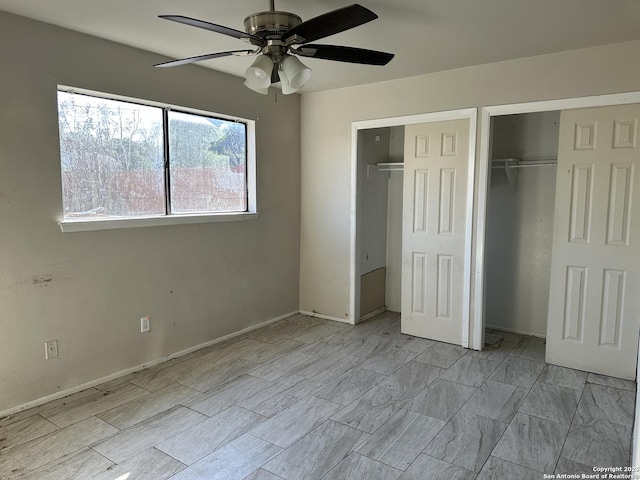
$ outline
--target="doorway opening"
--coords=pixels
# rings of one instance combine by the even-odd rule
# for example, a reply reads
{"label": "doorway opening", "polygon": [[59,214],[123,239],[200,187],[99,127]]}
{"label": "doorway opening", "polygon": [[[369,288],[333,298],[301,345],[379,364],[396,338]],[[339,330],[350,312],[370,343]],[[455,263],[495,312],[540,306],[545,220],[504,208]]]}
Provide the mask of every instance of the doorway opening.
{"label": "doorway opening", "polygon": [[[468,348],[470,335],[469,324],[470,314],[472,233],[476,151],[475,142],[477,127],[477,109],[468,109],[358,122],[352,123],[352,165],[350,299],[350,317],[353,323],[388,308],[393,311],[398,310],[400,296],[399,279],[404,268],[398,260],[401,250],[399,243],[402,239],[402,182],[401,163],[397,154],[404,126],[455,120],[468,120],[468,133],[464,134],[465,144],[468,139],[468,159],[466,173],[458,178],[458,188],[466,193],[464,202],[464,217],[460,231],[464,231],[463,253],[458,260],[462,266],[462,314],[458,320],[461,324],[459,344]],[[375,219],[368,225],[364,222],[368,218]],[[369,189],[364,180],[376,188]],[[365,203],[363,194],[372,201]],[[367,148],[368,143],[373,145],[372,149]]]}
{"label": "doorway opening", "polygon": [[[627,160],[614,160],[613,155],[624,153],[616,144],[617,138],[627,141],[623,146],[628,150],[636,144],[630,140],[631,127],[623,132],[617,125],[632,124],[624,120],[633,112],[616,106],[640,103],[640,92],[491,107],[483,108],[478,175],[478,194],[476,224],[475,274],[473,324],[483,328],[474,328],[474,341],[484,344],[485,327],[496,326],[501,329],[542,336],[542,326],[533,319],[549,319],[546,352],[547,362],[605,374],[605,365],[600,359],[624,350],[628,358],[636,358],[637,350],[606,347],[615,339],[622,306],[618,292],[624,292],[624,283],[609,283],[609,277],[614,279],[625,278],[627,264],[597,264],[596,259],[605,258],[609,261],[615,257],[596,253],[569,258],[568,249],[597,249],[612,243],[604,239],[590,241],[590,226],[593,218],[595,235],[610,235],[611,225],[620,224],[623,231],[624,222],[610,223],[616,211],[630,211],[631,181],[607,180],[624,176],[631,168]],[[512,209],[518,210],[518,200],[515,196],[510,205],[499,205],[497,214],[494,207],[500,200],[500,193],[492,192],[496,187],[495,172],[502,176],[502,187],[512,184],[524,187],[522,173],[530,168],[520,168],[515,176],[505,165],[511,161],[508,157],[501,165],[491,161],[512,154],[500,150],[506,142],[499,140],[499,128],[511,128],[510,122],[519,118],[535,119],[534,112],[544,113],[548,121],[557,111],[561,112],[559,137],[563,168],[557,171],[556,191],[565,193],[554,200],[555,220],[551,258],[551,278],[547,285],[549,296],[545,303],[542,286],[536,294],[542,308],[532,305],[531,298],[518,306],[510,305],[512,295],[499,297],[500,289],[516,296],[523,287],[519,279],[503,288],[508,282],[495,273],[520,269],[523,264],[533,265],[537,269],[529,280],[531,291],[535,282],[541,286],[542,270],[547,261],[542,250],[531,252],[526,248],[519,248],[520,258],[514,258],[508,236],[513,233],[503,225],[498,225],[496,219],[501,213],[504,220]],[[603,304],[588,311],[604,312],[602,316],[584,312],[587,299]],[[515,325],[506,325],[505,315],[521,314]],[[516,235],[516,244],[536,249],[535,245],[525,243]],[[505,269],[496,268],[496,260],[511,264]],[[591,150],[595,151],[593,159],[579,156]],[[546,244],[542,234],[538,238],[538,246]],[[613,375],[628,378],[631,374],[627,372]],[[501,203],[509,203],[503,190]],[[528,255],[539,259],[536,263],[526,259]],[[586,277],[590,267],[593,271],[587,284]],[[550,313],[542,315],[546,302]],[[596,153],[596,130],[600,136]],[[551,165],[535,169],[541,173]],[[611,107],[607,111],[590,107]],[[590,208],[592,195],[594,200],[595,210]],[[605,153],[613,149],[619,148],[618,153]],[[638,336],[625,334],[624,339]],[[544,208],[544,201],[535,208]],[[607,362],[620,366],[622,362]],[[529,236],[537,237],[532,229]],[[512,279],[519,276],[511,272]]]}
{"label": "doorway opening", "polygon": [[404,125],[358,130],[358,213],[357,221],[358,263],[360,278],[360,322],[385,310],[400,313],[401,309],[402,224],[403,169],[404,155]]}
{"label": "doorway opening", "polygon": [[485,312],[485,328],[543,338],[546,338],[549,297],[549,286],[555,202],[557,155],[560,111],[543,112],[498,116],[492,118],[491,133],[492,157],[489,178],[485,264],[492,266],[486,273]]}

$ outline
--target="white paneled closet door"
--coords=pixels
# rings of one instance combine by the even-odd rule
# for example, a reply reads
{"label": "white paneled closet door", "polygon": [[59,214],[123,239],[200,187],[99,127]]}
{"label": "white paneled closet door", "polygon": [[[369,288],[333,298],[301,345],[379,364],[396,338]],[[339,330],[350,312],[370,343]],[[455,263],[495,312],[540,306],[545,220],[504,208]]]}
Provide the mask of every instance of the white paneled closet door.
{"label": "white paneled closet door", "polygon": [[640,285],[638,277],[640,268],[640,188],[637,170],[640,166],[640,150],[637,146],[640,105],[619,106],[568,110],[561,113],[549,309],[547,335],[546,362],[554,364],[627,379],[635,379],[640,321]]}
{"label": "white paneled closet door", "polygon": [[401,327],[403,333],[460,345],[462,341],[462,326],[464,283],[465,224],[466,214],[466,187],[469,156],[469,119],[410,125],[406,125],[403,198],[403,229]]}

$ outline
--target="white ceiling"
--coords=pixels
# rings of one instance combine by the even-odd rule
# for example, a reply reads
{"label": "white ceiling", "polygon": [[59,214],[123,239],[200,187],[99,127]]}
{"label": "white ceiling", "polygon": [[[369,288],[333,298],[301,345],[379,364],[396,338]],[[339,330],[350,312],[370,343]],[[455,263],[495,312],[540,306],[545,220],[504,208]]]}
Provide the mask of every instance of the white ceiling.
{"label": "white ceiling", "polygon": [[[313,59],[302,59],[315,73],[303,91],[309,92],[412,76],[467,66],[640,39],[640,0],[358,0],[361,4],[378,14],[378,20],[316,42],[388,51],[397,56],[385,67],[357,65]],[[0,10],[28,17],[165,55],[167,60],[221,51],[247,48],[247,44],[237,39],[156,18],[164,14],[183,15],[242,30],[244,16],[269,9],[269,0],[86,0],[0,0]],[[347,5],[356,0],[276,0],[276,9],[296,13],[304,20]],[[252,57],[228,57],[200,63],[207,67],[240,76],[252,61]]]}

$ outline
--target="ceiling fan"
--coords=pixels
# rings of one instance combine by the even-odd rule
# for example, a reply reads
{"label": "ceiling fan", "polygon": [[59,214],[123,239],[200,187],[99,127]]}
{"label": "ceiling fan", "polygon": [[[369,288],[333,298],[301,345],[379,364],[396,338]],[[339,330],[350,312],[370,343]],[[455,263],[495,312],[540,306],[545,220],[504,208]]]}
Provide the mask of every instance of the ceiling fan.
{"label": "ceiling fan", "polygon": [[300,61],[297,56],[369,65],[385,65],[391,61],[393,54],[372,50],[350,47],[309,43],[350,29],[379,18],[376,14],[361,5],[355,4],[332,11],[303,22],[299,16],[289,12],[275,11],[275,0],[270,0],[270,10],[249,15],[244,20],[245,32],[200,20],[178,15],[161,15],[160,18],[204,29],[243,40],[252,44],[255,48],[251,50],[235,50],[201,55],[157,64],[156,67],[171,67],[228,56],[257,56],[256,61],[245,71],[245,86],[262,94],[267,94],[269,85],[280,82],[284,94],[294,93],[304,86],[311,76],[312,71]]}

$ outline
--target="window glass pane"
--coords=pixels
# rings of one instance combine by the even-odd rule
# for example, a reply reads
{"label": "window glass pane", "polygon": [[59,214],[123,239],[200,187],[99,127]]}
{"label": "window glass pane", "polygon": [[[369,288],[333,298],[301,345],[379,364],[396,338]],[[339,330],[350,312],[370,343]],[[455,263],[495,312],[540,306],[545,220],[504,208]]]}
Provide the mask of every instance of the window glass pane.
{"label": "window glass pane", "polygon": [[169,152],[171,197],[171,212],[176,213],[215,212],[230,212],[247,211],[246,164],[246,126],[242,123],[227,121],[205,116],[169,111]]}
{"label": "window glass pane", "polygon": [[166,214],[165,202],[162,109],[84,95],[58,91],[58,98],[63,202],[65,219],[126,217],[146,215]]}

